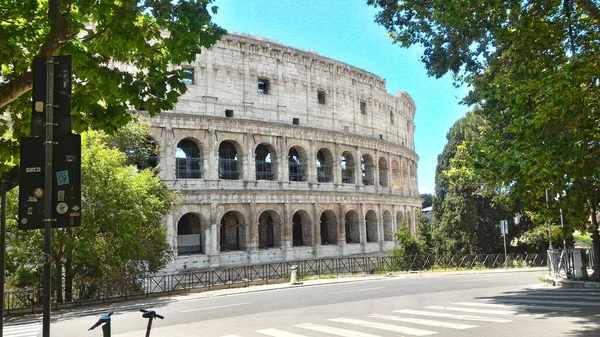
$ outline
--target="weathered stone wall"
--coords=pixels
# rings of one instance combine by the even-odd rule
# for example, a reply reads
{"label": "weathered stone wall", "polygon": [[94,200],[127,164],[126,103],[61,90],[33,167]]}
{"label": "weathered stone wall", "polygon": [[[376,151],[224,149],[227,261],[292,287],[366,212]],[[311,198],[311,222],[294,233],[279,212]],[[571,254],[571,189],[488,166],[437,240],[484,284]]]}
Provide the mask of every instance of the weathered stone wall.
{"label": "weathered stone wall", "polygon": [[[416,164],[419,158],[414,151],[414,102],[404,91],[392,96],[385,91],[385,80],[365,71],[316,54],[284,46],[272,41],[239,35],[228,35],[213,48],[202,53],[195,63],[182,66],[193,72],[194,84],[188,84],[189,92],[182,97],[175,110],[150,119],[152,137],[161,149],[158,160],[161,176],[173,190],[180,190],[185,201],[167,217],[169,239],[179,255],[165,272],[221,266],[242,265],[388,251],[395,246],[392,234],[402,220],[407,220],[414,233],[415,216],[420,210],[417,186]],[[262,144],[269,150],[269,178],[258,175],[255,150]],[[192,232],[202,234],[190,238],[191,233],[178,233],[178,225],[185,220],[184,215],[193,216],[201,226]],[[303,181],[295,181],[289,158],[292,150],[297,151]],[[197,158],[185,158],[180,147],[186,142],[199,150]],[[235,154],[230,165],[219,149],[227,145]],[[269,81],[268,93],[259,92],[258,81]],[[201,172],[201,176],[186,176],[191,166]],[[237,172],[234,178],[225,175],[227,164]],[[347,165],[340,160],[342,153],[350,159]],[[318,91],[324,92],[324,102],[319,103]],[[199,242],[200,248],[193,248],[194,239]],[[361,101],[367,109],[362,114]]]}

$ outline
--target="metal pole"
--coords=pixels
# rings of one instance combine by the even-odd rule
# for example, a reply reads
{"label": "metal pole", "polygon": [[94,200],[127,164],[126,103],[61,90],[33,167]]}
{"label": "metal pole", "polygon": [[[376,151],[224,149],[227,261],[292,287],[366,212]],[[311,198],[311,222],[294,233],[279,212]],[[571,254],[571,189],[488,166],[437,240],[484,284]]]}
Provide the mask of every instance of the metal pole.
{"label": "metal pole", "polygon": [[3,178],[0,182],[1,208],[0,217],[0,287],[2,292],[2,296],[0,314],[0,337],[4,336],[3,335],[4,305],[5,276],[5,267],[6,227],[7,193],[6,184]]}
{"label": "metal pole", "polygon": [[506,238],[506,231],[503,231],[504,247],[505,262],[505,266],[506,270],[508,268],[507,261],[507,255]]}
{"label": "metal pole", "polygon": [[[548,226],[549,240],[549,250],[552,250],[553,248],[551,234],[551,224],[552,223],[548,222]],[[545,192],[546,201],[547,209],[549,209],[548,198],[548,189],[546,189]]]}
{"label": "metal pole", "polygon": [[564,234],[564,230],[563,215],[562,208],[560,208],[560,215],[561,227],[563,230],[563,249],[567,250],[566,240]]}
{"label": "metal pole", "polygon": [[52,205],[53,167],[53,133],[54,129],[53,110],[54,101],[53,103],[54,90],[53,86],[54,80],[54,62],[53,57],[48,57],[46,63],[47,67],[46,88],[47,88],[46,97],[46,125],[45,158],[46,163],[45,174],[44,212],[44,252],[45,258],[44,267],[43,308],[43,337],[50,337],[50,316],[51,294],[51,267],[52,245]]}

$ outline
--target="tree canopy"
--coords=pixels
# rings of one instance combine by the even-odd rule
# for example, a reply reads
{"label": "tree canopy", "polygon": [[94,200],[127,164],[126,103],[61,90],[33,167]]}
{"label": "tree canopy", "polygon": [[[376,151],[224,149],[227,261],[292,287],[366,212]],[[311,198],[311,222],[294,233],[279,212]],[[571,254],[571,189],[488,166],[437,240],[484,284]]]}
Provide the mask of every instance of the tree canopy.
{"label": "tree canopy", "polygon": [[31,115],[32,62],[34,57],[45,57],[57,55],[71,55],[73,59],[73,83],[72,106],[73,127],[78,133],[91,128],[113,132],[132,119],[129,111],[132,107],[145,109],[151,115],[173,108],[179,96],[186,91],[183,71],[177,65],[193,62],[203,47],[211,47],[225,31],[211,22],[211,12],[216,14],[216,6],[209,7],[212,0],[157,0],[145,1],[129,0],[119,1],[67,0],[23,1],[3,1],[0,7],[0,117],[0,159],[0,172],[4,170],[2,166],[13,161],[17,156],[20,137],[28,134]]}
{"label": "tree canopy", "polygon": [[[424,46],[423,61],[430,75],[439,77],[447,73],[453,74],[457,81],[470,85],[471,91],[464,102],[479,106],[477,113],[487,122],[481,130],[481,141],[468,143],[466,149],[472,159],[470,166],[486,181],[485,188],[506,190],[527,207],[539,211],[546,221],[558,218],[558,205],[568,211],[567,217],[574,223],[586,223],[591,217],[596,257],[600,256],[600,239],[595,215],[599,200],[600,124],[600,72],[600,10],[598,3],[590,0],[512,1],[495,2],[472,0],[445,1],[441,0],[416,1],[368,0],[368,3],[381,9],[375,20],[386,28],[394,40],[405,47],[417,44]],[[548,208],[540,207],[546,190],[551,190]]]}
{"label": "tree canopy", "polygon": [[[129,161],[122,149],[110,147],[110,144],[122,144],[121,138],[123,134],[130,133],[125,139],[132,139],[131,134],[136,135],[143,141],[147,135],[148,127],[131,123],[126,129],[119,132],[117,136],[109,136],[100,132],[90,131],[82,134],[82,223],[80,227],[53,230],[53,259],[56,289],[65,284],[65,300],[69,301],[73,285],[85,285],[86,293],[80,296],[93,296],[95,292],[107,286],[117,288],[133,284],[148,273],[157,272],[170,261],[172,254],[163,220],[176,201],[176,197],[151,169],[138,171]],[[16,191],[12,191],[7,243],[11,248],[8,252],[7,268],[11,284],[15,287],[36,287],[41,285],[41,264],[35,258],[43,256],[43,231],[25,231],[17,229]],[[62,301],[62,292],[57,291],[58,300]]]}

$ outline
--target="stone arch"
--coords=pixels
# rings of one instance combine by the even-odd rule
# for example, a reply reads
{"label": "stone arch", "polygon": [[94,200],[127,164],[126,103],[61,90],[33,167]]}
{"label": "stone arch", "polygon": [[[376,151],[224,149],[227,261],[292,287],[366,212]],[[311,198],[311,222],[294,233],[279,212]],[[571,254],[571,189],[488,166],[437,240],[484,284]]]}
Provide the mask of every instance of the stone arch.
{"label": "stone arch", "polygon": [[299,146],[294,146],[289,149],[288,154],[288,163],[289,181],[306,181],[307,177],[306,164],[308,159],[307,154],[303,147]]}
{"label": "stone arch", "polygon": [[281,219],[278,213],[272,210],[268,210],[261,213],[258,220],[258,249],[265,249],[277,247],[281,247]]}
{"label": "stone arch", "polygon": [[392,218],[391,213],[387,210],[385,210],[383,214],[383,225],[384,241],[393,241],[393,236],[394,238],[392,227]]}
{"label": "stone arch", "polygon": [[414,227],[413,229],[414,223],[412,215],[412,211],[411,210],[407,210],[406,213],[406,221],[408,225],[409,231],[410,233],[414,233]]}
{"label": "stone arch", "polygon": [[321,213],[320,220],[321,245],[336,244],[338,243],[337,218],[335,213],[331,210],[326,210]]}
{"label": "stone arch", "polygon": [[176,149],[176,179],[198,179],[203,177],[203,159],[201,147],[200,147],[198,142],[191,138],[185,138],[178,142]]}
{"label": "stone arch", "polygon": [[345,215],[346,243],[360,243],[360,223],[358,213],[354,210],[349,210]]}
{"label": "stone arch", "polygon": [[177,255],[196,254],[205,254],[205,247],[204,243],[205,241],[203,227],[204,220],[201,215],[193,213],[185,213],[177,222]]}
{"label": "stone arch", "polygon": [[386,159],[384,157],[380,157],[379,162],[378,160],[379,178],[379,185],[383,187],[388,187],[388,167]]}
{"label": "stone arch", "polygon": [[367,154],[366,154],[361,157],[362,180],[364,186],[365,185],[373,185],[374,183],[374,165],[373,160],[371,156]]}
{"label": "stone arch", "polygon": [[378,242],[378,228],[377,224],[378,220],[375,212],[376,211],[370,210],[366,213],[365,219],[366,235],[367,242]]}
{"label": "stone arch", "polygon": [[354,158],[349,151],[344,151],[340,157],[341,179],[341,183],[355,184],[355,165]]}
{"label": "stone arch", "polygon": [[152,169],[156,169],[159,163],[160,148],[155,138],[151,136],[147,136],[144,143],[144,157],[139,156],[135,156],[137,153],[128,153],[128,155],[133,155],[136,162],[137,170]]}
{"label": "stone arch", "polygon": [[402,211],[398,211],[396,217],[397,228],[399,229],[402,224],[402,223],[405,219],[404,218],[403,213]]}
{"label": "stone arch", "polygon": [[292,240],[293,246],[312,246],[312,224],[311,219],[309,213],[303,210],[298,210],[300,211],[295,212],[292,218]]}
{"label": "stone arch", "polygon": [[224,252],[229,251],[246,250],[246,227],[243,216],[239,211],[228,211],[221,217],[220,224],[219,237],[220,251]]}
{"label": "stone arch", "polygon": [[238,143],[232,140],[224,140],[219,144],[218,151],[218,175],[219,179],[232,180],[239,180],[242,172],[242,162],[241,158],[243,153],[242,148]]}
{"label": "stone arch", "polygon": [[328,183],[329,182],[333,182],[333,156],[330,150],[326,148],[321,148],[317,153],[316,164],[317,174],[317,178],[318,182]]}
{"label": "stone arch", "polygon": [[403,160],[401,164],[402,168],[402,174],[403,184],[402,184],[405,190],[407,189],[409,176],[408,175],[408,169],[407,165],[406,160]]}
{"label": "stone arch", "polygon": [[400,189],[401,185],[401,177],[400,168],[397,160],[393,160],[392,163],[392,188],[395,189]]}
{"label": "stone arch", "polygon": [[256,180],[271,180],[269,181],[277,180],[277,157],[275,148],[271,144],[267,143],[260,143],[255,149],[255,174]]}

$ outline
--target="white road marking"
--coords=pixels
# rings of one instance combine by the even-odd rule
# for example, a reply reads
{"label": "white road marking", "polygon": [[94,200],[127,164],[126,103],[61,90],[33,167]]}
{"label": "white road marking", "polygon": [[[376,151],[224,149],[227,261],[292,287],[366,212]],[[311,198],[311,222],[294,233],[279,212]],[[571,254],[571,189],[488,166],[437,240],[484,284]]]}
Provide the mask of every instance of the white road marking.
{"label": "white road marking", "polygon": [[377,287],[375,288],[366,288],[354,290],[342,291],[334,292],[330,292],[330,294],[350,293],[357,292],[365,291],[378,290],[386,288],[384,287]]}
{"label": "white road marking", "polygon": [[449,307],[443,306],[430,306],[425,308],[428,309],[443,310],[454,311],[484,314],[508,315],[514,315],[518,313],[517,311],[511,310],[490,310],[474,308]]}
{"label": "white road marking", "polygon": [[440,321],[431,320],[415,318],[408,318],[395,316],[385,315],[369,315],[369,317],[384,319],[409,323],[425,325],[430,326],[447,328],[463,330],[464,329],[476,328],[478,326],[457,323],[453,323]]}
{"label": "white road marking", "polygon": [[396,313],[417,315],[426,316],[448,318],[462,320],[476,321],[480,321],[498,323],[506,323],[511,322],[511,320],[496,318],[490,318],[481,316],[456,314],[437,312],[422,311],[418,310],[403,309],[401,310],[395,310]]}
{"label": "white road marking", "polygon": [[334,319],[329,319],[329,321],[354,325],[384,330],[406,334],[418,336],[424,336],[438,333],[433,331],[412,328],[388,324],[378,323],[373,322],[354,319],[344,318],[336,318]]}
{"label": "white road marking", "polygon": [[[459,305],[473,306],[484,307],[494,308],[513,309],[518,309],[523,307],[526,305],[520,304],[511,305],[507,304],[495,304],[489,303],[467,302],[458,302],[452,304]],[[528,310],[529,309],[533,309],[547,311],[574,311],[578,309],[574,307],[566,307],[544,306],[529,306]]]}
{"label": "white road marking", "polygon": [[41,329],[41,324],[37,323],[32,324],[16,325],[5,325],[3,331],[3,336],[8,337],[35,337]]}
{"label": "white road marking", "polygon": [[214,309],[221,308],[229,307],[246,305],[252,303],[250,302],[243,302],[245,303],[240,303],[225,305],[209,307],[200,308],[187,310],[179,311],[183,313],[188,312],[198,311]]}
{"label": "white road marking", "polygon": [[[511,303],[534,304],[550,304],[555,305],[560,304],[576,306],[600,306],[600,302],[587,302],[565,301],[558,301],[538,300],[516,299],[498,299],[495,301]],[[590,299],[593,300],[595,299]]]}
{"label": "white road marking", "polygon": [[227,335],[225,336],[220,336],[223,337],[241,337],[237,335]]}
{"label": "white road marking", "polygon": [[327,326],[309,323],[304,323],[302,324],[294,325],[297,327],[311,330],[319,332],[338,336],[347,337],[380,337],[376,335],[350,330]]}
{"label": "white road marking", "polygon": [[256,330],[255,332],[266,335],[274,337],[306,337],[306,336],[288,332],[276,329],[270,329]]}

